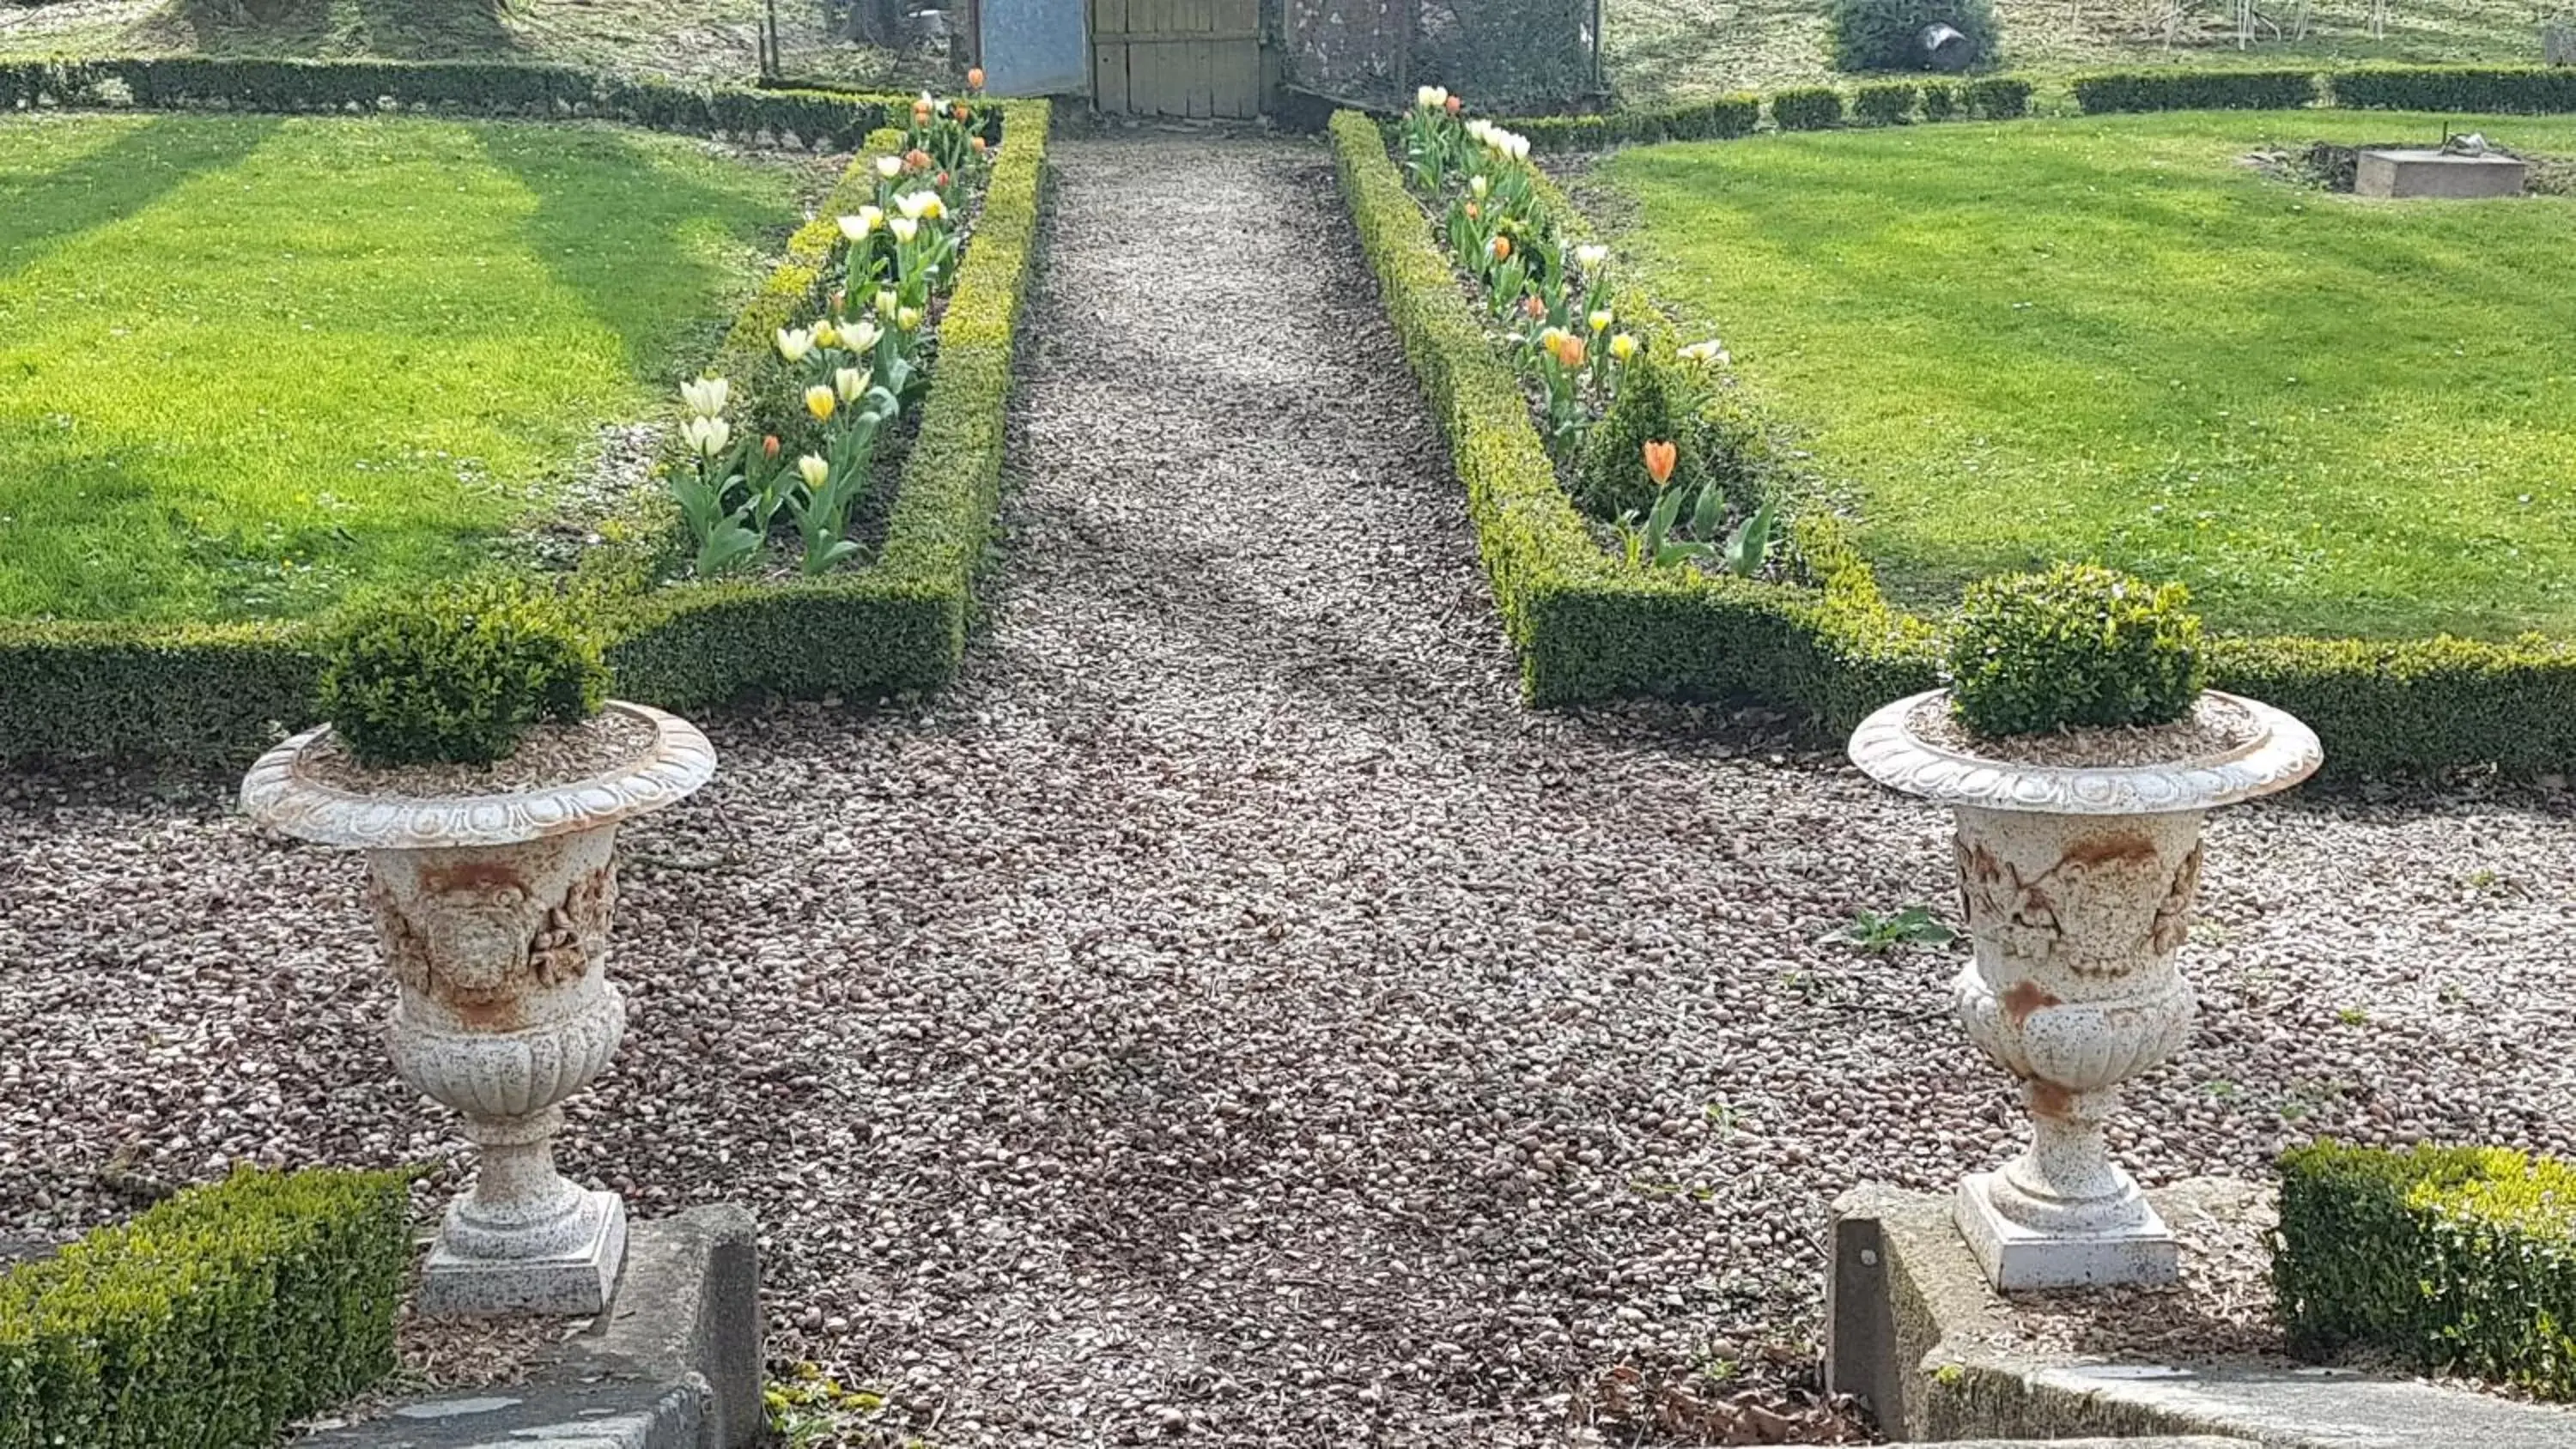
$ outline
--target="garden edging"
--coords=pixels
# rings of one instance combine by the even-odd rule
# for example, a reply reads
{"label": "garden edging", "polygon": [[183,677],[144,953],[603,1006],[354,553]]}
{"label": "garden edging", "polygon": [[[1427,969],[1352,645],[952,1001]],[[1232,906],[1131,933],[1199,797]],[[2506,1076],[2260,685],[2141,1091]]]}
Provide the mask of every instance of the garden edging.
{"label": "garden edging", "polygon": [[[611,524],[618,537],[581,567],[609,638],[607,652],[621,697],[676,710],[703,709],[757,691],[797,698],[934,688],[952,675],[963,653],[974,578],[990,536],[998,498],[1015,326],[1035,261],[1051,109],[1044,100],[995,103],[1003,129],[974,236],[940,327],[938,357],[880,556],[861,570],[788,584],[724,583],[646,587],[677,520],[658,489]],[[0,763],[101,756],[235,767],[286,731],[312,723],[318,662],[308,622],[150,624],[0,619]],[[865,199],[875,184],[864,154],[803,228],[729,334],[716,362],[748,371],[780,321],[814,305],[843,193]],[[0,65],[0,109],[26,74],[118,74],[167,61],[66,61]],[[491,71],[555,77],[582,75],[553,68],[349,62],[372,86],[377,78]],[[835,95],[825,98],[855,121],[883,122],[886,103]],[[787,130],[797,93],[747,90],[740,95],[786,107],[770,123]],[[342,63],[256,62],[319,75]]]}
{"label": "garden edging", "polygon": [[[1843,520],[1819,510],[1792,523],[1805,581],[1768,584],[1680,569],[1633,569],[1601,549],[1557,478],[1511,368],[1490,343],[1423,211],[1398,174],[1378,122],[1346,110],[1331,121],[1337,175],[1391,320],[1450,446],[1488,573],[1532,703],[1550,706],[1636,695],[1748,699],[1795,707],[1830,735],[1847,734],[1874,707],[1938,684],[1938,629],[1889,605]],[[2576,756],[2576,645],[2535,636],[2503,644],[2439,636],[2416,641],[2218,636],[2208,646],[2213,687],[2265,700],[2310,724],[2324,742],[2331,777],[2373,776],[2492,765],[2521,776],[2563,771]],[[1617,313],[1641,335],[1671,339],[1673,322],[1633,287],[1620,287]],[[1540,205],[1569,236],[1587,234],[1569,202],[1541,178]]]}

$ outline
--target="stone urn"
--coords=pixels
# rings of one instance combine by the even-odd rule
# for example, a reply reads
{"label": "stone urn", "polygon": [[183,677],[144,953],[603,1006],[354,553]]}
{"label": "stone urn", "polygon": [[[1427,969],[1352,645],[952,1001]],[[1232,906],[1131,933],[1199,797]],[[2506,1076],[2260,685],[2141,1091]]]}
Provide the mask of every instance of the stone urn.
{"label": "stone urn", "polygon": [[243,781],[241,803],[253,819],[288,836],[366,852],[366,898],[398,995],[388,1035],[395,1069],[405,1082],[458,1112],[479,1159],[472,1190],[451,1204],[427,1264],[417,1307],[426,1316],[601,1312],[618,1276],[627,1235],[624,1205],[614,1193],[578,1188],[557,1173],[552,1149],[565,1101],[586,1088],[609,1063],[625,1028],[624,999],[605,974],[616,897],[615,842],[619,823],[678,802],[712,778],[715,754],[699,729],[657,709],[610,701],[586,751],[564,752],[561,784],[522,751],[471,794],[477,777],[456,772],[358,771],[326,726],[293,737],[262,756]]}
{"label": "stone urn", "polygon": [[1970,1175],[1959,1190],[1954,1216],[1989,1278],[2004,1291],[2173,1281],[2178,1276],[2178,1244],[2130,1175],[2109,1159],[2103,1132],[2125,1082],[2167,1060],[2189,1037],[2197,1002],[2176,961],[2188,932],[2202,860],[2202,826],[2208,810],[2280,791],[2310,776],[2323,761],[2316,735],[2292,716],[2252,700],[2206,691],[2184,721],[2152,731],[2092,731],[2015,742],[1969,737],[1950,715],[1948,691],[1931,691],[1888,704],[1859,725],[1848,748],[1859,768],[1884,785],[1952,808],[1963,922],[1974,953],[1953,984],[1956,1009],[1972,1041],[2020,1081],[2034,1130],[2030,1146],[1997,1171]]}

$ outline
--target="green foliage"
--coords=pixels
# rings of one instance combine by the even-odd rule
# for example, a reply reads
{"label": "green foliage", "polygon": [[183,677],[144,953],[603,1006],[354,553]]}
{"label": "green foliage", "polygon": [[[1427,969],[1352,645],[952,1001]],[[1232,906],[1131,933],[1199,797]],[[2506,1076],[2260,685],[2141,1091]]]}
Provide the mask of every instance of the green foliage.
{"label": "green foliage", "polygon": [[2576,66],[2487,67],[2389,66],[2337,71],[2326,78],[2334,104],[2352,108],[2410,110],[2459,114],[2536,114],[2576,112]]}
{"label": "green foliage", "polygon": [[1993,76],[1970,80],[1961,85],[1959,93],[1967,113],[1978,119],[1997,120],[2021,118],[2029,112],[2034,86],[2028,79],[2011,76]]}
{"label": "green foliage", "polygon": [[393,1369],[395,1309],[410,1269],[406,1176],[317,1171],[286,1175],[244,1170],[221,1183],[182,1193],[123,1225],[94,1232],[51,1258],[21,1264],[0,1275],[0,1449],[158,1449],[182,1444],[206,1449],[268,1449],[288,1423],[352,1398]]}
{"label": "green foliage", "polygon": [[1845,71],[1905,71],[1931,68],[1919,39],[1925,27],[1945,24],[1965,35],[1978,65],[1992,65],[1999,55],[1999,29],[1991,0],[1831,0],[1828,10],[1828,37],[1833,67]]}
{"label": "green foliage", "polygon": [[2309,106],[2318,98],[2317,74],[2307,70],[2156,70],[2094,72],[2074,77],[2071,87],[2080,109],[2086,114],[2221,109],[2278,110]]}
{"label": "green foliage", "polygon": [[1778,91],[1770,97],[1770,106],[1774,122],[1781,130],[1815,130],[1828,128],[1839,123],[1843,117],[1844,103],[1840,92],[1830,87],[1808,87]]}
{"label": "green foliage", "polygon": [[2070,727],[2164,724],[2182,718],[2201,691],[2205,677],[2199,619],[2187,612],[2188,592],[2179,585],[2155,586],[2095,565],[2067,564],[2046,572],[1984,579],[1968,586],[1952,636],[1949,662],[1953,708],[1974,733],[1992,737],[2044,733]]}
{"label": "green foliage", "polygon": [[1893,125],[1909,120],[1919,95],[1917,86],[1909,82],[1877,82],[1862,85],[1855,91],[1853,107],[1855,115],[1867,125]]}
{"label": "green foliage", "polygon": [[1960,118],[1969,113],[1964,88],[1959,83],[1937,80],[1921,82],[1920,91],[1923,114],[1926,121],[1939,122]]}
{"label": "green foliage", "polygon": [[2358,1346],[2396,1354],[2423,1371],[2459,1373],[2518,1385],[2550,1399],[2576,1399],[2576,1165],[2500,1149],[2421,1146],[2402,1152],[2319,1141],[2284,1153],[2274,1280],[2277,1310],[2296,1350],[2316,1356]]}
{"label": "green foliage", "polygon": [[1707,139],[1730,139],[1750,134],[1759,122],[1761,98],[1739,92],[1683,105],[1641,109],[1623,109],[1595,115],[1529,117],[1504,122],[1507,128],[1529,137],[1535,152],[1601,151],[1619,145]]}
{"label": "green foliage", "polygon": [[149,109],[218,104],[241,110],[281,113],[396,109],[493,116],[589,116],[691,134],[772,132],[812,143],[850,145],[909,105],[909,97],[869,97],[819,91],[693,88],[652,79],[607,75],[568,66],[501,62],[165,56],[0,61],[0,109],[93,102],[111,79],[126,89],[132,105]]}
{"label": "green foliage", "polygon": [[1938,920],[1927,907],[1909,906],[1889,914],[1866,909],[1857,912],[1841,933],[1843,939],[1865,951],[1887,952],[1902,946],[1941,947],[1957,939],[1957,932]]}
{"label": "green foliage", "polygon": [[1641,463],[1644,445],[1652,440],[1675,443],[1677,460],[1668,491],[1695,496],[1709,476],[1697,431],[1677,402],[1668,364],[1641,358],[1626,369],[1616,400],[1589,432],[1573,475],[1576,505],[1595,520],[1611,524],[1631,515],[1646,515],[1655,505],[1660,491]]}
{"label": "green foliage", "polygon": [[510,754],[527,728],[540,722],[573,723],[599,711],[607,677],[599,642],[566,599],[513,579],[483,578],[446,584],[416,593],[381,593],[353,601],[334,624],[323,650],[318,707],[360,763],[373,767],[434,763],[485,764]]}

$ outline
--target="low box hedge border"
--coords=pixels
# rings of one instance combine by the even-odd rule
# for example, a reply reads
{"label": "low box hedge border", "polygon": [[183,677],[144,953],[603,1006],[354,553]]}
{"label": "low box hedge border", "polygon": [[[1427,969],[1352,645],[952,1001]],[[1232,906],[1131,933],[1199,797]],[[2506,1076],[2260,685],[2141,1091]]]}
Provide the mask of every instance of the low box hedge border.
{"label": "low box hedge border", "polygon": [[2576,66],[2499,67],[2436,67],[2376,66],[2334,72],[2326,79],[2335,105],[2360,109],[2389,109],[2477,114],[2540,114],[2576,112]]}
{"label": "low box hedge border", "polygon": [[289,1174],[244,1170],[219,1183],[184,1191],[124,1224],[96,1231],[54,1255],[0,1273],[0,1449],[154,1449],[178,1445],[239,1449],[275,1444],[286,1425],[355,1397],[395,1367],[395,1316],[412,1265],[407,1174],[315,1170]]}
{"label": "low box hedge border", "polygon": [[[1338,180],[1400,344],[1448,441],[1507,633],[1520,656],[1527,698],[1551,706],[1633,695],[1747,699],[1794,707],[1838,737],[1880,703],[1939,683],[1940,630],[1888,603],[1843,520],[1822,510],[1800,513],[1791,525],[1800,575],[1796,583],[1751,582],[1684,569],[1641,570],[1603,550],[1557,480],[1512,369],[1498,351],[1390,157],[1384,132],[1363,114],[1341,111],[1330,122]],[[2535,636],[2505,643],[2448,639],[2381,641],[2219,636],[2208,643],[2212,684],[2287,708],[2318,731],[2337,777],[2390,776],[2489,766],[2523,776],[2566,770],[2576,758],[2576,645]],[[1626,329],[1671,340],[1674,326],[1638,288],[1620,286],[1614,305]],[[1552,222],[1571,238],[1590,232],[1563,194],[1542,178],[1539,193]]]}
{"label": "low box hedge border", "polygon": [[2222,109],[2295,109],[2315,104],[2321,93],[2319,73],[2313,70],[2193,70],[2161,68],[2144,70],[2098,71],[2075,76],[2070,84],[2078,108],[2086,114]]}
{"label": "low box hedge border", "polygon": [[[619,696],[678,710],[703,709],[758,692],[793,698],[904,692],[945,684],[962,658],[977,568],[989,543],[998,501],[1015,329],[1036,261],[1051,107],[1044,100],[997,102],[987,107],[1001,138],[971,242],[940,324],[936,362],[879,557],[862,569],[795,583],[720,582],[650,586],[678,531],[676,510],[658,493],[632,500],[628,514],[610,522],[614,542],[584,561],[579,580],[609,636],[607,654]],[[318,663],[301,623],[157,625],[0,619],[0,763],[101,757],[234,769],[280,732],[312,723]],[[814,310],[840,213],[873,196],[874,178],[863,153],[813,219],[789,238],[784,257],[737,320],[714,363],[746,386],[777,364],[767,342],[775,328]]]}
{"label": "low box hedge border", "polygon": [[65,57],[0,62],[0,109],[121,103],[140,109],[220,108],[279,113],[370,111],[387,108],[494,116],[581,116],[620,121],[649,129],[697,134],[794,136],[807,146],[850,145],[899,114],[910,98],[738,87],[693,88],[656,80],[619,77],[558,65],[455,61],[331,60],[202,57]]}
{"label": "low box hedge border", "polygon": [[2318,1357],[2357,1347],[2395,1354],[2420,1371],[2459,1373],[2520,1386],[2546,1398],[2576,1400],[2576,1166],[2503,1149],[2425,1146],[2400,1151],[2319,1141],[2284,1153],[2274,1272],[2277,1312],[2296,1352]]}

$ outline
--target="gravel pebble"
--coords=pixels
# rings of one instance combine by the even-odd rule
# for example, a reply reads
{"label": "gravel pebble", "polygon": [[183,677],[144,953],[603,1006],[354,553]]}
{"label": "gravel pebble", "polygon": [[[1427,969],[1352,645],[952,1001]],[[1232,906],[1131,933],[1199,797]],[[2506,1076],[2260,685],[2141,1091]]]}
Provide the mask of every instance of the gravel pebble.
{"label": "gravel pebble", "polygon": [[[1871,954],[1833,936],[1857,911],[1952,899],[1947,823],[1756,716],[1651,707],[1542,715],[1524,709],[1447,461],[1379,316],[1315,143],[1147,134],[1063,141],[1049,276],[1031,310],[1007,549],[963,681],[933,701],[865,713],[810,707],[715,721],[716,784],[631,832],[615,973],[635,1006],[618,1063],[568,1114],[563,1163],[651,1216],[717,1198],[748,1202],[762,1223],[772,1352],[875,1387],[938,1444],[1546,1445],[1843,1432],[1800,1386],[1814,1353],[1827,1203],[1857,1180],[1939,1190],[2005,1156],[2020,1131],[2014,1092],[1946,1014],[1956,948]],[[123,1215],[102,1166],[202,1179],[237,1161],[451,1164],[423,1187],[423,1211],[456,1186],[452,1123],[393,1079],[380,1038],[389,1003],[350,857],[261,836],[209,789],[63,775],[0,782],[0,1236],[48,1236]],[[2315,1131],[2576,1149],[2576,1066],[2562,1008],[2576,837],[2563,796],[2484,789],[2296,795],[2215,820],[2191,972],[2205,1019],[2180,1060],[2138,1083],[2114,1147],[2143,1180],[2261,1170],[2280,1145]]]}

